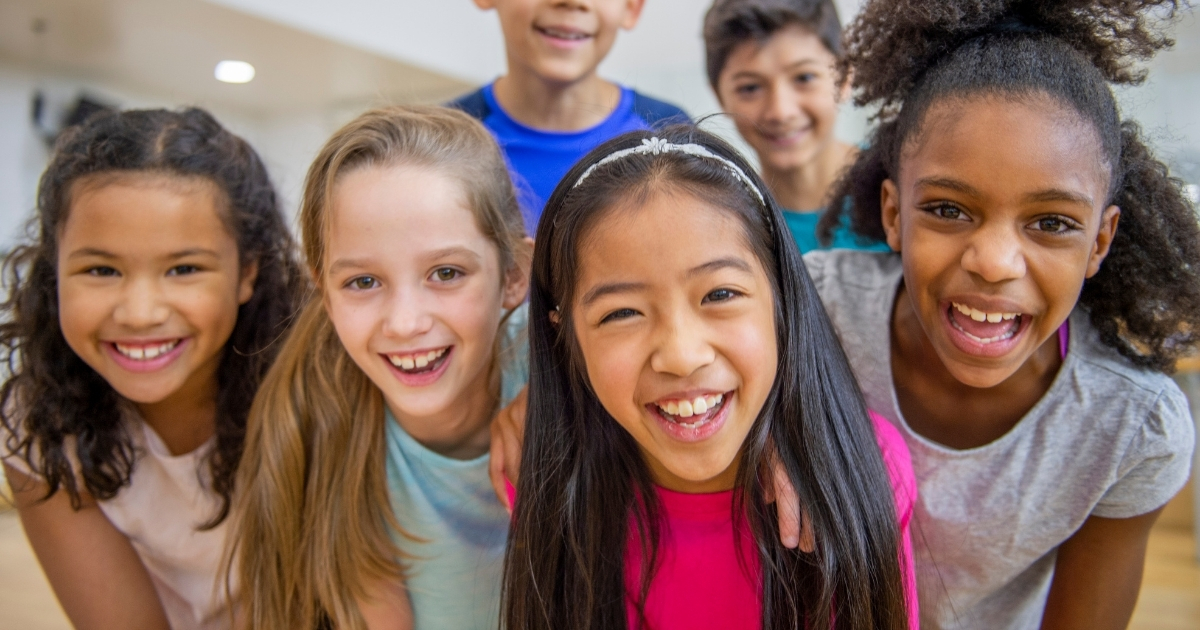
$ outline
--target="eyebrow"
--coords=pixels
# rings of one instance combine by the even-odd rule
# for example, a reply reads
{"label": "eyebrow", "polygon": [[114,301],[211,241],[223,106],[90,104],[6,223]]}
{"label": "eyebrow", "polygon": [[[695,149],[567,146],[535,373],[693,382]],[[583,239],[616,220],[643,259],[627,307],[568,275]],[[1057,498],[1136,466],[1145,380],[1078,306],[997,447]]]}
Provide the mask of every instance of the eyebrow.
{"label": "eyebrow", "polygon": [[[1028,203],[1062,201],[1084,205],[1090,208],[1093,204],[1092,198],[1084,194],[1056,188],[1052,188],[1026,194],[1023,199]],[[919,179],[916,183],[916,187],[929,186],[944,188],[957,191],[970,196],[979,197],[984,196],[978,190],[962,181],[951,178],[933,176]]]}
{"label": "eyebrow", "polygon": [[[111,259],[120,257],[112,252],[96,248],[87,247],[76,250],[69,254],[68,258],[89,257],[97,257]],[[170,259],[178,259],[193,256],[202,256],[219,257],[219,254],[213,250],[201,248],[193,248],[171,253],[167,257]]]}
{"label": "eyebrow", "polygon": [[[608,295],[638,291],[646,288],[648,284],[637,282],[615,282],[598,285],[587,292],[583,297],[581,304],[586,307],[601,298]],[[706,262],[687,271],[686,277],[690,278],[723,269],[732,269],[752,274],[752,267],[742,259],[734,257],[728,257]]]}
{"label": "eyebrow", "polygon": [[952,178],[932,176],[919,179],[916,181],[914,187],[936,187],[950,189],[974,197],[980,197],[984,196],[978,190],[966,183]]}
{"label": "eyebrow", "polygon": [[[792,71],[805,66],[816,65],[821,65],[818,59],[803,59],[789,64],[785,67],[785,71]],[[747,70],[741,70],[730,77],[734,80],[743,79],[759,79],[765,76],[760,73]]]}
{"label": "eyebrow", "polygon": [[[422,254],[423,258],[432,261],[436,261],[455,256],[464,256],[477,263],[483,259],[478,252],[463,246],[450,246],[445,248]],[[326,273],[332,275],[345,269],[364,268],[368,266],[368,259],[358,258],[341,258],[330,264]]]}
{"label": "eyebrow", "polygon": [[1024,198],[1026,201],[1032,203],[1062,201],[1086,206],[1090,209],[1094,204],[1092,197],[1079,193],[1061,189],[1047,189],[1027,194]]}

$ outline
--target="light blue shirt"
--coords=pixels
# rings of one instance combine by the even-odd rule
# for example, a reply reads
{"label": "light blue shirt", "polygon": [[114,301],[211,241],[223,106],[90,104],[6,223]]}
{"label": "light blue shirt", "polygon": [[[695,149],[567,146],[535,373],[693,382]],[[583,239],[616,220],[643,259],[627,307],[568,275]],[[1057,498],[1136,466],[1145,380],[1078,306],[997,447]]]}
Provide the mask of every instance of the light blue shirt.
{"label": "light blue shirt", "polygon": [[[395,515],[404,530],[418,538],[398,537],[398,547],[411,558],[404,562],[409,571],[406,583],[418,630],[493,630],[499,626],[500,591],[509,516],[492,489],[488,473],[489,455],[469,460],[450,459],[427,448],[408,434],[388,411],[386,424],[388,486]],[[528,380],[528,352],[525,332],[527,309],[524,305],[513,312],[505,326],[501,352],[501,405],[508,404]]]}

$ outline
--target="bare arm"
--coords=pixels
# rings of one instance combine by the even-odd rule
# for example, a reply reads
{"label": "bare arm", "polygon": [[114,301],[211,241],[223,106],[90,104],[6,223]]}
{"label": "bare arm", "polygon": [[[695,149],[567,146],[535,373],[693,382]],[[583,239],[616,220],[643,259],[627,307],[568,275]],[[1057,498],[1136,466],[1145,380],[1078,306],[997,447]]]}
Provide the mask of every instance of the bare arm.
{"label": "bare arm", "polygon": [[1059,547],[1054,574],[1041,628],[1045,630],[1087,629],[1091,630],[1122,629],[1127,627],[1140,591],[1149,531],[1161,512],[1161,508],[1147,514],[1127,519],[1110,519],[1093,516],[1087,519],[1079,530]]}
{"label": "bare arm", "polygon": [[47,486],[5,464],[5,470],[26,535],[64,611],[77,630],[120,628],[139,630],[165,630],[170,627],[149,575],[128,539],[113,526],[90,497],[85,497],[81,510],[74,510],[64,490],[42,502]]}

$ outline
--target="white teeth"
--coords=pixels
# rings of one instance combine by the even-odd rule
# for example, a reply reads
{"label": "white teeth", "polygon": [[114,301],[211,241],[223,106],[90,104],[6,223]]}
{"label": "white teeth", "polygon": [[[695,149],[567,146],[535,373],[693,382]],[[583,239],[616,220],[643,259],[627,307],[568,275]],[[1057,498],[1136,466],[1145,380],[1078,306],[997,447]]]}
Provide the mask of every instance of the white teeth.
{"label": "white teeth", "polygon": [[691,400],[676,401],[672,400],[658,405],[659,409],[669,415],[684,418],[700,415],[704,414],[720,405],[723,400],[723,395],[698,396]]}
{"label": "white teeth", "polygon": [[422,354],[412,355],[387,355],[388,360],[395,366],[403,370],[412,370],[426,367],[444,355],[448,348],[441,348],[443,349],[430,351]]}
{"label": "white teeth", "polygon": [[115,348],[123,355],[131,359],[138,360],[150,360],[171,351],[180,341],[176,340],[153,346],[130,346],[114,343]]}
{"label": "white teeth", "polygon": [[952,303],[952,306],[958,311],[975,321],[980,322],[998,323],[1002,321],[1012,320],[1019,316],[1019,313],[987,313],[959,303]]}

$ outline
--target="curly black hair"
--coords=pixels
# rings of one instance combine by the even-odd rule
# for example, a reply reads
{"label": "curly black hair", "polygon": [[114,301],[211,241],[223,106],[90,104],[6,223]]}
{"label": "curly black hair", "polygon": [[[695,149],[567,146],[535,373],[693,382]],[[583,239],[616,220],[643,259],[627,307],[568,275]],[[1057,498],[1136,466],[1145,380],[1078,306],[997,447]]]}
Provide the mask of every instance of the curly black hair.
{"label": "curly black hair", "polygon": [[[0,420],[7,431],[6,450],[22,458],[48,486],[47,498],[63,488],[77,510],[82,503],[78,477],[92,497],[110,500],[130,479],[137,457],[132,440],[122,426],[119,393],[70,349],[60,329],[57,290],[58,236],[70,210],[73,185],[85,177],[116,173],[147,172],[210,180],[223,193],[226,209],[223,218],[237,242],[241,264],[259,264],[252,298],[239,308],[236,325],[224,347],[219,367],[215,447],[208,455],[212,488],[221,498],[221,508],[206,527],[220,523],[228,514],[235,473],[241,456],[246,417],[258,385],[275,353],[274,341],[284,333],[309,283],[264,164],[248,143],[223,128],[207,111],[191,108],[178,111],[161,110],[105,111],[62,134],[39,184],[36,212],[29,225],[27,241],[8,254],[2,266],[9,297],[0,307],[0,359],[10,375],[0,388]],[[67,436],[74,436],[78,471],[65,448]]]}
{"label": "curly black hair", "polygon": [[881,183],[897,174],[902,151],[920,132],[925,115],[935,102],[983,95],[1018,99],[1043,94],[1074,111],[1095,129],[1110,174],[1109,203],[1121,207],[1120,225],[1101,271],[1084,283],[1080,301],[1104,341],[1139,366],[1170,373],[1179,357],[1200,344],[1200,224],[1178,181],[1146,146],[1136,123],[1121,120],[1110,84],[1138,84],[1146,75],[1136,64],[1174,43],[1158,29],[1176,15],[1183,4],[1177,0],[1067,0],[1048,2],[1029,0],[959,0],[940,2],[921,0],[871,0],[847,33],[845,55],[840,63],[844,77],[852,67],[856,105],[880,107],[868,146],[836,186],[832,198],[848,198],[848,205],[834,204],[817,225],[819,237],[827,243],[847,212],[853,232],[882,241],[885,237],[880,208]]}

